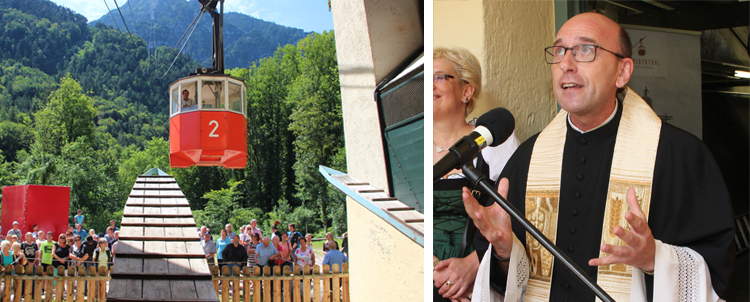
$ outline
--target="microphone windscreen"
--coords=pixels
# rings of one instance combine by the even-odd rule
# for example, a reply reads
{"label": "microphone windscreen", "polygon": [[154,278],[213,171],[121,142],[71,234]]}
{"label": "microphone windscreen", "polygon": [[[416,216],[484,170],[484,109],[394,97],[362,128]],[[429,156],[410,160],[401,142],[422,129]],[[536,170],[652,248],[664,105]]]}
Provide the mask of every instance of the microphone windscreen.
{"label": "microphone windscreen", "polygon": [[487,112],[478,118],[476,124],[477,127],[482,126],[486,127],[490,132],[492,136],[492,142],[489,146],[493,147],[501,144],[507,140],[513,132],[515,127],[515,120],[512,114],[507,109],[500,107],[498,107]]}

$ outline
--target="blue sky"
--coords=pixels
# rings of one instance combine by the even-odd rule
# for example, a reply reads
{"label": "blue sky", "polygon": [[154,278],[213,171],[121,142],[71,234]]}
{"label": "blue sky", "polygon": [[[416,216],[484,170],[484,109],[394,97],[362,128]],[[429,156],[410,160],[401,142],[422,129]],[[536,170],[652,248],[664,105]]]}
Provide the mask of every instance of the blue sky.
{"label": "blue sky", "polygon": [[[300,28],[306,31],[320,32],[333,29],[332,15],[328,10],[328,0],[225,0],[225,11],[234,12],[240,12],[264,20],[291,27]],[[89,21],[96,20],[107,12],[106,1],[111,9],[115,9],[114,0],[51,0],[59,5],[67,7],[85,16]],[[117,2],[121,7],[126,5],[127,1],[121,0]]]}

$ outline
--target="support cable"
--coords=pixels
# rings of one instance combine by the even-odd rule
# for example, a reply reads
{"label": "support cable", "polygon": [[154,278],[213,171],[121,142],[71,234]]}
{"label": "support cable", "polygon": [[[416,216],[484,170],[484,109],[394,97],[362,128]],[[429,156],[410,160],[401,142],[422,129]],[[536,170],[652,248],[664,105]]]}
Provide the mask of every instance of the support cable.
{"label": "support cable", "polygon": [[[179,56],[186,45],[189,39],[197,26],[195,26],[187,37],[183,45],[180,49],[180,50],[169,67],[167,71],[160,77],[158,78],[160,79],[164,78],[168,72],[169,72]],[[198,23],[202,18],[203,14],[201,12],[200,17],[198,20]]]}
{"label": "support cable", "polygon": [[106,8],[107,6],[108,11],[112,17],[113,21],[115,25],[118,30],[119,31],[120,31],[119,26],[118,26],[115,18],[113,14],[112,13],[111,9],[109,8],[107,3],[106,0],[103,0],[105,4]]}
{"label": "support cable", "polygon": [[118,4],[117,4],[116,0],[113,0],[120,15],[126,29],[128,33],[135,48],[137,48],[137,44],[135,43],[134,39],[131,34],[125,20],[124,21],[124,17],[122,14]]}
{"label": "support cable", "polygon": [[[194,25],[198,25],[197,24],[196,20],[200,20],[199,16],[200,17],[202,18],[202,11],[199,11],[197,15],[194,18],[191,24],[190,25],[183,34],[176,44],[170,51],[170,56],[185,36],[191,29]],[[163,64],[168,58],[168,56],[167,56],[158,64],[157,68]]]}

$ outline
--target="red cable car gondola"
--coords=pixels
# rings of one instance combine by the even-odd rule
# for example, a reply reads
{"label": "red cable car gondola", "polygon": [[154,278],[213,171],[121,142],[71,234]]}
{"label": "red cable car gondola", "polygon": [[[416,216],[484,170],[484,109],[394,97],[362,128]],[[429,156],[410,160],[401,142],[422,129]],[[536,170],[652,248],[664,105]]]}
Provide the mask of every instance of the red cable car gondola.
{"label": "red cable car gondola", "polygon": [[[200,0],[202,5],[201,9],[211,14],[213,21],[213,68],[200,68],[196,73],[180,79],[170,85],[170,168],[186,168],[192,166],[221,166],[227,168],[246,168],[247,158],[246,86],[244,82],[224,74],[222,30],[223,0]],[[216,13],[216,4],[221,1],[222,13]]]}

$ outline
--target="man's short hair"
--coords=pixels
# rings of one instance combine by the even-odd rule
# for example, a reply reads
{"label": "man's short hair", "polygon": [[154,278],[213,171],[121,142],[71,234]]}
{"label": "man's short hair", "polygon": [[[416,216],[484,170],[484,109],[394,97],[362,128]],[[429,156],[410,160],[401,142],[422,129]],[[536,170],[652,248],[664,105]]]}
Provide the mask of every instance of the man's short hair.
{"label": "man's short hair", "polygon": [[289,226],[293,227],[296,231],[296,227],[295,223],[290,223]]}
{"label": "man's short hair", "polygon": [[625,29],[621,26],[618,24],[619,28],[620,42],[620,54],[624,56],[626,58],[631,58],[632,56],[632,43],[630,39],[629,35]]}
{"label": "man's short hair", "polygon": [[189,91],[186,89],[182,91],[182,93],[187,92],[188,92],[189,95]]}

